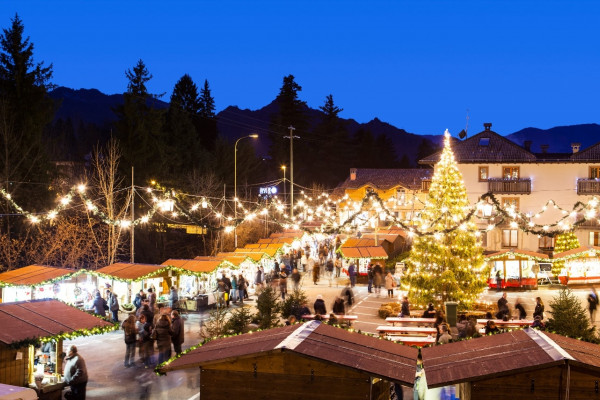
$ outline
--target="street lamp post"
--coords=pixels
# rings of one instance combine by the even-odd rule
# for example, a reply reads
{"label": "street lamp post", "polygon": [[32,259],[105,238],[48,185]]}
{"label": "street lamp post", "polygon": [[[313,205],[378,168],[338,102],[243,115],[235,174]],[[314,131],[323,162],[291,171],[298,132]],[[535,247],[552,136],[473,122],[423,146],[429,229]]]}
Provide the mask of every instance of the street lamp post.
{"label": "street lamp post", "polygon": [[256,134],[251,134],[240,138],[236,140],[234,147],[234,224],[235,222],[234,229],[234,247],[237,248],[237,201],[238,203],[237,194],[237,146],[239,141],[246,138],[252,138],[256,139],[260,135]]}
{"label": "street lamp post", "polygon": [[284,165],[282,165],[281,168],[283,171],[283,203],[285,207],[286,201],[286,168],[288,168]]}

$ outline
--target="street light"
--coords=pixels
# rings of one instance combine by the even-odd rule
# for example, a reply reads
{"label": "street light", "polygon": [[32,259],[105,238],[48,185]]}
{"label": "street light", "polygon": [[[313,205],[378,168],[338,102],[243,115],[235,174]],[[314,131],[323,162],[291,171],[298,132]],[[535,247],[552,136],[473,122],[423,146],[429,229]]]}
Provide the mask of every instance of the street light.
{"label": "street light", "polygon": [[286,198],[286,182],[285,184],[286,178],[286,168],[288,168],[284,165],[282,165],[281,168],[283,171],[283,202],[285,206]]}
{"label": "street light", "polygon": [[240,138],[236,140],[234,147],[234,219],[235,223],[234,228],[234,247],[237,248],[237,200],[238,202],[237,195],[237,145],[240,140],[247,138],[251,138],[255,139],[260,136],[257,134],[251,134]]}

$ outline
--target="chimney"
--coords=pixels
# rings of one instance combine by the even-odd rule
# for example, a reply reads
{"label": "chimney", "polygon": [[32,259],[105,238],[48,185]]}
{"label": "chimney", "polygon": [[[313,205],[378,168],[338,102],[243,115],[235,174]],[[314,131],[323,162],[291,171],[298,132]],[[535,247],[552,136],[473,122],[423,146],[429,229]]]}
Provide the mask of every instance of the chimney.
{"label": "chimney", "polygon": [[571,143],[572,150],[573,154],[579,152],[581,145],[581,143]]}
{"label": "chimney", "polygon": [[485,131],[490,131],[491,129],[492,123],[484,123],[483,126],[484,124]]}
{"label": "chimney", "polygon": [[357,173],[357,169],[355,168],[351,168],[350,171],[350,179],[351,181],[355,181],[356,179]]}
{"label": "chimney", "polygon": [[531,149],[532,141],[530,140],[526,140],[525,142],[524,140],[524,144],[523,146],[525,150],[530,151],[531,151]]}
{"label": "chimney", "polygon": [[543,144],[539,147],[541,147],[541,150],[543,154],[546,154],[548,151],[549,145],[547,144]]}

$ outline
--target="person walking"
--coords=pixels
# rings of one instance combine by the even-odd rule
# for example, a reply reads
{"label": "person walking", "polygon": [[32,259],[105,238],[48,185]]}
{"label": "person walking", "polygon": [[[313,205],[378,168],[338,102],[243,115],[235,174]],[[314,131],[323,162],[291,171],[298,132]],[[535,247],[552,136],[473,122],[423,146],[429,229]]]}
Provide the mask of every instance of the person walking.
{"label": "person walking", "polygon": [[351,262],[348,269],[349,279],[350,277],[350,283],[351,287],[355,287],[356,283],[356,274],[357,276],[356,265],[353,263],[355,262]]}
{"label": "person walking", "polygon": [[368,288],[368,293],[372,293],[373,283],[374,276],[373,271],[373,266],[370,262],[367,268],[368,285],[367,290]]}
{"label": "person walking", "polygon": [[243,305],[244,301],[247,297],[246,292],[247,285],[246,280],[242,274],[240,273],[237,280],[238,288],[238,298],[242,305]]}
{"label": "person walking", "polygon": [[419,348],[417,359],[417,364],[413,388],[413,400],[424,400],[427,390],[427,383],[424,368],[422,354]]}
{"label": "person walking", "polygon": [[299,290],[300,283],[301,279],[301,275],[297,268],[294,268],[291,277],[294,287],[295,292],[296,291]]}
{"label": "person walking", "polygon": [[279,286],[282,300],[285,300],[285,297],[287,293],[287,275],[285,271],[285,269],[284,269],[280,271],[279,278]]}
{"label": "person walking", "polygon": [[540,317],[540,320],[543,320],[544,316],[544,305],[542,300],[540,297],[536,297],[536,304],[533,315],[534,319],[538,316]]}
{"label": "person walking", "polygon": [[177,356],[182,353],[182,345],[184,342],[184,322],[181,318],[177,310],[173,310],[171,313],[172,322],[171,320],[171,327],[172,333],[171,340],[173,344],[173,348]]}
{"label": "person walking", "polygon": [[84,359],[78,354],[78,350],[75,345],[71,345],[68,350],[67,355],[64,361],[63,373],[65,382],[71,389],[64,393],[65,400],[85,400],[86,394],[86,388],[88,380],[87,368]]}
{"label": "person walking", "polygon": [[302,268],[302,272],[307,272],[307,269],[308,259],[304,250],[300,259],[300,263]]}
{"label": "person walking", "polygon": [[124,367],[128,368],[134,365],[135,353],[136,346],[137,340],[137,335],[135,319],[135,315],[129,315],[122,324],[121,328],[123,329],[126,348],[124,363]]}
{"label": "person walking", "polygon": [[170,290],[169,301],[170,299],[170,307],[172,310],[178,308],[179,308],[179,298],[176,286],[172,286]]}
{"label": "person walking", "polygon": [[230,298],[231,294],[230,292],[232,287],[232,283],[230,279],[223,272],[222,277],[222,279],[225,299],[225,301],[228,308],[230,304]]}
{"label": "person walking", "polygon": [[112,321],[115,322],[119,322],[118,315],[119,308],[119,304],[117,296],[114,292],[108,291],[107,290],[109,302],[109,308],[112,314]]}
{"label": "person walking", "polygon": [[508,316],[510,313],[508,306],[507,294],[505,291],[502,296],[498,301],[497,303],[498,311],[496,315],[497,320],[498,319],[503,319],[504,316]]}
{"label": "person walking", "polygon": [[148,295],[147,297],[149,301],[149,306],[150,310],[154,313],[156,310],[156,294],[151,286],[149,289],[148,287]]}
{"label": "person walking", "polygon": [[257,288],[257,292],[258,290],[258,288],[262,288],[263,287],[264,277],[264,272],[261,265],[257,269],[255,277],[255,285]]}
{"label": "person walking", "polygon": [[395,279],[389,270],[385,278],[385,287],[387,290],[387,294],[388,298],[393,298],[393,291],[396,284]]}
{"label": "person walking", "polygon": [[527,314],[522,304],[521,305],[521,301],[518,297],[514,307],[518,312],[518,318],[521,320],[526,319]]}
{"label": "person walking", "polygon": [[598,304],[598,296],[596,291],[594,287],[592,287],[590,292],[587,298],[588,304],[588,308],[590,315],[590,320],[592,324],[593,325],[595,321],[595,314]]}
{"label": "person walking", "polygon": [[[232,274],[231,281],[230,299],[235,304],[238,300],[238,279],[236,275]],[[243,292],[241,297],[242,299],[243,297]]]}
{"label": "person walking", "polygon": [[373,267],[374,281],[374,289],[377,296],[378,298],[380,295],[381,288],[383,281],[383,272],[382,267],[378,264],[377,264]]}
{"label": "person walking", "polygon": [[168,316],[164,314],[160,316],[160,317],[154,329],[151,338],[157,341],[157,346],[159,354],[158,357],[158,365],[162,364],[163,362],[168,360],[171,356],[171,338],[172,336],[171,323]]}
{"label": "person walking", "polygon": [[95,313],[103,317],[106,317],[106,312],[109,308],[109,307],[105,299],[102,298],[99,291],[97,289],[95,296],[95,298],[93,304],[93,308]]}
{"label": "person walking", "polygon": [[336,270],[336,278],[339,278],[340,276],[342,265],[342,261],[340,257],[338,256],[335,261],[334,265]]}
{"label": "person walking", "polygon": [[314,284],[317,285],[317,283],[319,279],[319,274],[320,268],[319,264],[315,263],[313,263],[312,274]]}

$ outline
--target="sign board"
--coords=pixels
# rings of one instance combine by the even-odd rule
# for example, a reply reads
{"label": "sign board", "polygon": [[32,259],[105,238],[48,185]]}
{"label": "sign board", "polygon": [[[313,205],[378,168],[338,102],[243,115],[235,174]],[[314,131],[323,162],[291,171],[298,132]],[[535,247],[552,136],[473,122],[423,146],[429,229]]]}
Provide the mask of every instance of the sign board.
{"label": "sign board", "polygon": [[266,187],[260,187],[259,190],[259,195],[268,196],[277,194],[277,187],[275,186],[270,186]]}

